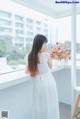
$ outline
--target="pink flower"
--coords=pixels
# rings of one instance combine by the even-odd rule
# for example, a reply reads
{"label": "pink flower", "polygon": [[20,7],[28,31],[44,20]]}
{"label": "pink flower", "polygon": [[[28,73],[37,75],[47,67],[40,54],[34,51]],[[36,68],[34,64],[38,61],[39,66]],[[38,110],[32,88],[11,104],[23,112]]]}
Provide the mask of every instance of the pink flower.
{"label": "pink flower", "polygon": [[63,59],[67,60],[70,59],[70,53],[67,47],[67,46],[64,45],[59,43],[56,43],[56,45],[54,49],[52,49],[50,53],[51,53],[51,57],[52,59],[56,59],[60,60]]}

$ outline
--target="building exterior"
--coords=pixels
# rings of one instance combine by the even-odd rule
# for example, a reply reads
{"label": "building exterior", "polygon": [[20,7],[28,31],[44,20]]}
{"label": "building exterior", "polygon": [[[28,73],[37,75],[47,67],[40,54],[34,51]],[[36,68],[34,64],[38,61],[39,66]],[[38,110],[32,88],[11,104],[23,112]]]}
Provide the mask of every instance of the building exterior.
{"label": "building exterior", "polygon": [[48,19],[44,18],[42,19],[29,16],[29,17],[26,15],[27,16],[23,15],[17,14],[17,11],[16,13],[4,10],[0,10],[0,39],[6,39],[4,40],[11,39],[12,44],[14,45],[21,46],[25,47],[27,43],[32,41],[34,36],[38,33],[40,33],[44,34],[47,38],[49,37],[48,28],[49,28],[48,23]]}

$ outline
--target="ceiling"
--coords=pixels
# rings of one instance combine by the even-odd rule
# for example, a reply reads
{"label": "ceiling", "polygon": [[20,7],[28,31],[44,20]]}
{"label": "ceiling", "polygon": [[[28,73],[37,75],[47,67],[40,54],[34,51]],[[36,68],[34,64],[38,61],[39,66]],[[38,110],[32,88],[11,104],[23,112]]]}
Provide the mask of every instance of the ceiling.
{"label": "ceiling", "polygon": [[[56,3],[56,1],[58,1],[58,2],[62,0],[60,0],[12,0],[19,3],[30,7],[43,13],[50,16],[55,18],[59,18],[64,16],[68,16],[71,15],[71,4],[64,4]],[[76,5],[77,7],[77,13],[80,13],[80,4],[77,3]],[[66,0],[69,1],[71,0]]]}

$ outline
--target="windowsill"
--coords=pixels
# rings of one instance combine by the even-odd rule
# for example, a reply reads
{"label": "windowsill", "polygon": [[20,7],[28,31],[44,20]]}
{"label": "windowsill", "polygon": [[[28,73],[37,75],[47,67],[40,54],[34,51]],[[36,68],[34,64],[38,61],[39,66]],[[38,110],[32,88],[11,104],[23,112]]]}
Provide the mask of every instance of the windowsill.
{"label": "windowsill", "polygon": [[[70,61],[66,63],[65,68],[71,68],[72,63],[70,62],[72,61]],[[80,61],[76,61],[76,69],[80,69]]]}
{"label": "windowsill", "polygon": [[[14,70],[14,71],[1,74],[0,75],[0,90],[11,87],[12,86],[19,85],[17,84],[23,83],[27,81],[30,81],[30,76],[25,74],[25,69],[22,69],[18,70]],[[53,68],[51,70],[52,73],[55,72],[59,71],[65,68],[69,68],[67,69],[71,68],[71,65],[69,64],[64,65],[62,66],[63,65],[53,66]],[[77,69],[80,69],[80,66],[77,66]]]}
{"label": "windowsill", "polygon": [[[26,81],[29,81],[30,80],[30,76],[25,74],[25,70],[23,68],[22,70],[18,70],[13,72],[10,72],[3,74],[0,75],[0,90],[6,88],[16,85],[22,83]],[[53,67],[51,70],[51,72],[55,72],[60,70],[64,68],[64,66],[56,66],[58,67]]]}
{"label": "windowsill", "polygon": [[[0,76],[0,89],[8,88],[9,87],[22,83],[26,81],[29,81],[30,80],[30,76],[25,74],[25,69],[24,68],[22,69],[17,69],[13,71],[9,71],[5,73],[1,73]],[[52,73],[60,70],[66,68],[71,68],[71,63],[66,63],[66,65],[56,65],[58,66],[53,65],[53,68],[51,70]],[[75,67],[78,69],[80,69],[80,66]]]}

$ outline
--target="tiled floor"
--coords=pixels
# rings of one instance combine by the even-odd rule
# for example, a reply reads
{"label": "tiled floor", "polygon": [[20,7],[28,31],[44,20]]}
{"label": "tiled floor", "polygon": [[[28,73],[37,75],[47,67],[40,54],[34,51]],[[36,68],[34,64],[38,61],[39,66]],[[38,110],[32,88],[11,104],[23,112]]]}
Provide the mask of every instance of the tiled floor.
{"label": "tiled floor", "polygon": [[71,106],[63,103],[59,103],[60,113],[60,119],[71,119]]}

